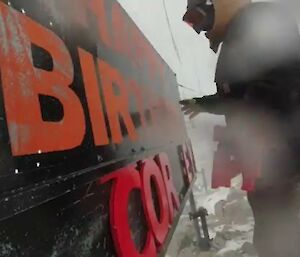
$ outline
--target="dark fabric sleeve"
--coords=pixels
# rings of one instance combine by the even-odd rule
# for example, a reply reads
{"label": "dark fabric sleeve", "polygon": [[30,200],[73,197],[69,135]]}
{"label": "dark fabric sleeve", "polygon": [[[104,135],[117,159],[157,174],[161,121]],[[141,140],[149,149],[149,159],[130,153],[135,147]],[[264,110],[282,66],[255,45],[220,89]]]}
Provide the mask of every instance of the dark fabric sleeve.
{"label": "dark fabric sleeve", "polygon": [[205,96],[204,97],[198,98],[193,98],[197,101],[196,102],[200,107],[202,112],[204,112],[219,115],[225,115],[229,113],[235,106],[239,102],[237,99],[229,98],[224,97],[217,94],[213,95]]}

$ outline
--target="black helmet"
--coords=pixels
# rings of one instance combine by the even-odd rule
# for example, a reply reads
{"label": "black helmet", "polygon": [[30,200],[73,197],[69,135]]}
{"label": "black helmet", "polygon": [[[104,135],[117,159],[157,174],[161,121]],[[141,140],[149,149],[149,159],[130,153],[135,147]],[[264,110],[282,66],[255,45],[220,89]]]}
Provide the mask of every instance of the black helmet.
{"label": "black helmet", "polygon": [[215,51],[217,51],[219,45],[222,41],[227,29],[228,25],[236,14],[245,6],[251,3],[251,0],[188,0],[187,12],[184,14],[183,20],[193,27],[193,28],[198,34],[202,31],[207,31],[206,35],[210,42],[211,48]]}
{"label": "black helmet", "polygon": [[183,20],[189,24],[198,34],[202,31],[206,31],[210,30],[213,26],[214,22],[214,8],[213,4],[211,0],[188,0],[187,11],[183,17]]}

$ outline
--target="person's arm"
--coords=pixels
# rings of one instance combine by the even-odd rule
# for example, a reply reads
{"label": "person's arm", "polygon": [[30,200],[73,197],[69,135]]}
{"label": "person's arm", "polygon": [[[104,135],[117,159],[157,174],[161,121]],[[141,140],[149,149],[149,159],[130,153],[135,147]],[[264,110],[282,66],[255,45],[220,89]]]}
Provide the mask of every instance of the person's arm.
{"label": "person's arm", "polygon": [[213,95],[210,95],[199,98],[194,98],[196,104],[200,106],[200,107],[203,111],[202,112],[210,113],[213,114],[224,115],[228,112],[230,111],[230,110],[237,101],[233,99],[224,97],[217,94]]}
{"label": "person's arm", "polygon": [[233,99],[224,97],[217,94],[213,95],[204,96],[200,98],[196,98],[184,100],[180,101],[180,104],[183,106],[182,109],[185,115],[190,115],[188,116],[192,119],[193,118],[200,113],[207,113],[219,115],[225,115],[232,110],[238,102],[238,100]]}

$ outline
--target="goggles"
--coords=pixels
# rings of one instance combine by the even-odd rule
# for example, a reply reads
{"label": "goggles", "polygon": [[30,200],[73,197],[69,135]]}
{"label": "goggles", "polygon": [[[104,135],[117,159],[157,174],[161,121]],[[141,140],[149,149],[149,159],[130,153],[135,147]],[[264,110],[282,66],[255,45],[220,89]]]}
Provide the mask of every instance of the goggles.
{"label": "goggles", "polygon": [[206,31],[210,29],[211,19],[214,19],[214,12],[213,5],[209,4],[203,4],[203,3],[194,6],[190,8],[188,6],[188,9],[184,15],[183,17],[183,21],[185,22],[195,30],[198,34],[202,31]]}

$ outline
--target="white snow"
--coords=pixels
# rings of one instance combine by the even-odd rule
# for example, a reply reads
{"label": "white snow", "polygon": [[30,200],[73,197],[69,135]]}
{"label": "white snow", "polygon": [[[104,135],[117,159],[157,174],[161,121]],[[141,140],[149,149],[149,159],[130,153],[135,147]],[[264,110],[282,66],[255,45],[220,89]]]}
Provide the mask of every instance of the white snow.
{"label": "white snow", "polygon": [[208,210],[209,214],[215,214],[215,207],[218,202],[223,201],[227,199],[229,193],[229,189],[227,188],[220,188],[220,189],[215,191],[210,195],[204,199],[204,201],[200,204],[203,205]]}

